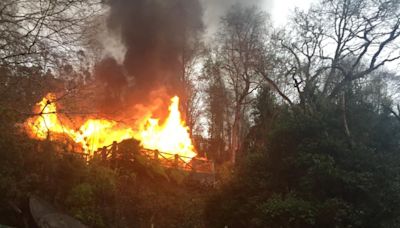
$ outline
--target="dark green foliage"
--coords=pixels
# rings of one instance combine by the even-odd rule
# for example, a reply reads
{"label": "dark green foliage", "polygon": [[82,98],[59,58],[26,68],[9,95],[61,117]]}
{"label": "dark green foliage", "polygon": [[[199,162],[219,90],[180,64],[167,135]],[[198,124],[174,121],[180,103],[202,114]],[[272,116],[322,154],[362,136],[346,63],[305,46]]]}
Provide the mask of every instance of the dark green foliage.
{"label": "dark green foliage", "polygon": [[[258,103],[257,125],[261,130],[270,125],[267,136],[263,139],[261,149],[259,144],[251,144],[245,149],[248,155],[236,170],[236,177],[209,201],[206,213],[207,222],[210,227],[222,227],[226,225],[231,227],[399,227],[400,206],[399,181],[400,123],[386,112],[379,112],[366,102],[358,101],[354,97],[349,106],[350,122],[353,138],[349,139],[344,133],[341,111],[336,104],[328,103],[320,104],[315,112],[307,113],[295,107],[291,109],[281,108],[280,116],[270,121],[273,114],[267,115],[269,110]],[[274,106],[270,99],[265,99],[265,94],[258,100],[265,104]]]}

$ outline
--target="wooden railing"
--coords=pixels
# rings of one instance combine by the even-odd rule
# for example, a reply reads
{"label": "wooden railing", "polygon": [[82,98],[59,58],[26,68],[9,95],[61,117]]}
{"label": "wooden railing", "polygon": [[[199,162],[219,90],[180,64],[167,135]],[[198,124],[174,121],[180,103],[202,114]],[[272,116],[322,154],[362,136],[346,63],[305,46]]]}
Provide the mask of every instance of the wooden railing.
{"label": "wooden railing", "polygon": [[204,173],[214,173],[214,163],[204,158],[192,157],[194,158],[182,156],[181,155],[162,152],[155,150],[141,149],[140,153],[148,158],[148,159],[158,161],[161,165],[165,167],[178,168],[182,170],[189,171]]}
{"label": "wooden railing", "polygon": [[[197,157],[193,157],[193,158],[165,152],[161,152],[156,150],[151,150],[143,148],[139,150],[139,156],[145,157],[148,161],[152,161],[157,162],[162,166],[168,168],[175,168],[189,172],[201,173],[210,174],[214,174],[214,163],[206,158]],[[118,143],[112,143],[114,144],[102,148],[95,152],[100,159],[109,161],[116,158],[118,153]],[[90,159],[87,156],[86,159]]]}

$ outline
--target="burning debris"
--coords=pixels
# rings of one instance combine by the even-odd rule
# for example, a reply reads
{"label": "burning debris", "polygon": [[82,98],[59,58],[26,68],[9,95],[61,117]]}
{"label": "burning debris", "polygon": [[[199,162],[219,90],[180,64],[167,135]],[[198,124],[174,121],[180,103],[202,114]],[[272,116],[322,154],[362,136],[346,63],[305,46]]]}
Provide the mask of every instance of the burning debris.
{"label": "burning debris", "polygon": [[66,118],[57,112],[56,97],[54,94],[50,93],[36,105],[40,114],[25,121],[25,127],[31,137],[43,140],[45,139],[56,140],[62,137],[67,137],[82,147],[84,153],[92,155],[94,151],[110,145],[114,142],[120,142],[127,139],[133,138],[141,142],[141,144],[145,149],[156,150],[168,153],[172,156],[177,155],[188,158],[196,157],[196,153],[185,122],[181,118],[181,114],[179,110],[179,97],[176,96],[171,99],[171,104],[169,108],[169,114],[165,120],[161,124],[160,120],[152,117],[144,117],[138,121],[136,126],[132,127],[118,122],[114,120],[104,119],[89,118],[76,130],[72,127],[66,124],[69,121],[62,121]]}

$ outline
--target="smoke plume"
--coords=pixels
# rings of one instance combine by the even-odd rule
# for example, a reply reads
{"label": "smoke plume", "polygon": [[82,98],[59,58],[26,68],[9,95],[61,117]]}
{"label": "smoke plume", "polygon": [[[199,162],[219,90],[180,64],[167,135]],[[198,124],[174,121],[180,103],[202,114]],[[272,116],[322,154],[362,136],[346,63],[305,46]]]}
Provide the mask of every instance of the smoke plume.
{"label": "smoke plume", "polygon": [[[107,32],[111,38],[102,40],[103,46],[114,51],[113,55],[102,60],[95,69],[96,78],[105,88],[99,92],[100,106],[104,112],[114,111],[125,109],[129,106],[150,104],[155,99],[159,99],[161,93],[167,105],[171,96],[176,95],[185,98],[184,87],[182,79],[184,70],[183,53],[193,48],[194,40],[201,39],[204,29],[203,23],[207,26],[206,36],[211,36],[217,29],[220,19],[231,5],[238,3],[248,6],[259,6],[264,8],[271,0],[250,0],[246,1],[232,0],[108,0],[108,5],[110,9],[107,21]],[[122,44],[123,48],[115,48],[118,43]],[[115,54],[115,50],[122,52]],[[159,94],[157,98],[153,96]],[[167,107],[159,107],[164,109]]]}
{"label": "smoke plume", "polygon": [[195,37],[200,35],[203,29],[202,10],[199,0],[109,0],[110,12],[107,22],[108,32],[120,34],[121,41],[126,50],[122,65],[110,57],[105,59],[97,65],[95,72],[97,79],[105,85],[105,102],[109,105],[128,104],[144,104],[151,101],[150,94],[157,90],[162,90],[168,95],[184,95],[182,82],[183,68],[183,53],[185,49],[190,48],[191,42]]}

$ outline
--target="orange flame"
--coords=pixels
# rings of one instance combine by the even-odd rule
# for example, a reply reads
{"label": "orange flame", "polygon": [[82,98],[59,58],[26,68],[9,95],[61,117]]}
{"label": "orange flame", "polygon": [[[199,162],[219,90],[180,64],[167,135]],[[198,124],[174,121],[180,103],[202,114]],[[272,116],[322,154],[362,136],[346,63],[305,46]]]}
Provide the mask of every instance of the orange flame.
{"label": "orange flame", "polygon": [[115,121],[104,119],[89,119],[76,130],[67,126],[60,121],[59,114],[57,114],[56,97],[54,94],[50,93],[37,104],[40,109],[40,115],[29,119],[25,123],[26,128],[30,135],[34,138],[43,140],[48,138],[53,141],[53,134],[58,135],[63,134],[82,146],[84,152],[90,154],[94,151],[105,146],[111,145],[114,141],[120,142],[126,139],[133,138],[141,142],[142,146],[147,149],[156,150],[173,155],[177,154],[187,160],[193,158],[196,154],[188,131],[189,129],[181,119],[181,114],[179,111],[179,97],[176,96],[171,99],[171,104],[169,108],[169,115],[161,125],[159,119],[151,118],[145,118],[139,121],[140,125],[139,130],[134,130],[130,127],[122,125]]}
{"label": "orange flame", "polygon": [[189,130],[181,119],[181,115],[179,111],[179,97],[176,96],[171,99],[171,104],[169,108],[169,115],[165,122],[161,125],[159,125],[159,120],[157,119],[150,118],[145,126],[143,126],[141,130],[134,135],[134,139],[135,138],[142,142],[142,145],[144,148],[166,152],[174,152],[182,156],[191,158],[196,156],[188,131]]}

